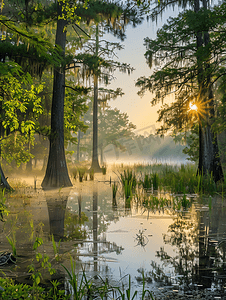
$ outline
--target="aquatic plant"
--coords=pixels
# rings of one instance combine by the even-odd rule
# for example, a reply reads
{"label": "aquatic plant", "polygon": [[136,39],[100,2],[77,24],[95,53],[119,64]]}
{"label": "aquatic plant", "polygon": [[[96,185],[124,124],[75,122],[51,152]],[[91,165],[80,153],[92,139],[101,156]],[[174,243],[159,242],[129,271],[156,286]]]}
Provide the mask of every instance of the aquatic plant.
{"label": "aquatic plant", "polygon": [[85,175],[86,170],[87,169],[82,168],[78,169],[79,177],[79,182],[82,182],[83,180],[84,175]]}
{"label": "aquatic plant", "polygon": [[159,177],[158,173],[154,172],[156,173],[153,173],[151,177],[152,177],[152,181],[153,187],[154,190],[158,190],[159,184]]}
{"label": "aquatic plant", "polygon": [[52,236],[52,241],[54,253],[55,258],[57,262],[60,260],[59,249],[60,249],[60,245],[61,239],[58,243],[58,246],[56,243],[53,234]]}
{"label": "aquatic plant", "polygon": [[77,179],[78,171],[78,169],[77,168],[73,168],[71,171],[72,174],[75,180]]}
{"label": "aquatic plant", "polygon": [[147,230],[145,229],[141,229],[143,230],[139,230],[138,234],[136,234],[135,240],[137,241],[137,245],[135,246],[141,245],[139,246],[144,247],[148,244],[149,240],[148,237],[143,233]]}
{"label": "aquatic plant", "polygon": [[209,205],[209,211],[211,214],[212,206],[212,198],[213,197],[209,196],[208,207]]}
{"label": "aquatic plant", "polygon": [[101,169],[102,170],[102,174],[105,175],[106,175],[107,166],[105,165],[103,165]]}
{"label": "aquatic plant", "polygon": [[203,174],[197,174],[197,185],[196,192],[201,194],[205,193],[206,194],[210,194],[212,195],[217,192],[217,187],[213,177],[213,176],[212,172],[210,175],[208,172],[208,174],[204,176]]}
{"label": "aquatic plant", "polygon": [[5,193],[5,189],[0,189],[0,221],[4,221],[4,216],[8,216],[9,211],[8,210],[6,205],[5,204],[6,200]]}
{"label": "aquatic plant", "polygon": [[93,181],[94,179],[94,169],[91,169],[90,172],[90,180]]}
{"label": "aquatic plant", "polygon": [[6,236],[7,239],[12,248],[13,257],[14,256],[18,255],[17,254],[16,252],[15,239],[11,239],[10,237]]}
{"label": "aquatic plant", "polygon": [[144,179],[143,181],[141,180],[140,179],[139,183],[144,189],[151,189],[152,187],[152,180],[151,176],[150,176],[147,174],[144,175]]}
{"label": "aquatic plant", "polygon": [[125,169],[123,173],[120,173],[120,178],[123,186],[125,186],[125,183],[130,184],[132,187],[132,189],[136,189],[135,188],[137,184],[137,181],[135,173],[131,170],[127,169],[126,171]]}
{"label": "aquatic plant", "polygon": [[[128,274],[129,280],[128,288],[125,291],[124,284],[122,284],[122,288],[118,287],[116,287],[116,289],[118,292],[120,296],[118,297],[117,298],[117,299],[128,300],[134,300],[138,296],[138,292],[137,290],[133,291],[132,289],[131,280],[131,276],[129,275]],[[145,279],[143,274],[143,284],[142,289],[141,300],[147,299],[151,299],[154,300],[154,299],[151,292],[149,290],[145,289]],[[147,297],[149,298],[146,298],[146,294],[148,294]]]}
{"label": "aquatic plant", "polygon": [[50,275],[52,275],[56,272],[49,261],[49,256],[46,254],[43,255],[35,250],[43,244],[43,240],[41,238],[37,237],[33,245],[33,249],[36,253],[35,257],[36,261],[40,263],[41,267],[41,269],[37,269],[37,268],[34,263],[33,263],[28,266],[29,270],[30,276],[33,282],[33,284],[34,290],[40,283],[42,278],[42,274],[41,271],[45,269],[48,269]]}
{"label": "aquatic plant", "polygon": [[114,199],[116,199],[116,195],[118,190],[118,186],[116,182],[113,182],[112,187],[113,200]]}
{"label": "aquatic plant", "polygon": [[63,264],[62,266],[65,270],[68,275],[69,279],[69,282],[73,290],[73,298],[76,300],[82,300],[85,295],[92,297],[92,296],[94,293],[95,289],[91,280],[88,280],[84,271],[83,269],[82,276],[83,277],[79,278],[78,274],[75,273],[75,264],[72,260],[72,258],[70,258],[71,266],[71,271],[69,271]]}
{"label": "aquatic plant", "polygon": [[124,187],[124,194],[126,199],[128,199],[132,197],[132,181],[129,181],[125,180]]}
{"label": "aquatic plant", "polygon": [[181,200],[181,204],[184,209],[187,209],[190,205],[191,203],[189,199],[187,199],[186,194],[184,194]]}
{"label": "aquatic plant", "polygon": [[65,290],[60,289],[59,287],[60,283],[56,281],[51,281],[52,286],[50,287],[32,286],[25,284],[16,284],[12,279],[0,277],[0,299],[3,300],[7,300],[12,299],[19,300],[23,299],[24,300],[38,299],[43,300],[69,300],[71,297],[71,295],[67,295],[65,294]]}

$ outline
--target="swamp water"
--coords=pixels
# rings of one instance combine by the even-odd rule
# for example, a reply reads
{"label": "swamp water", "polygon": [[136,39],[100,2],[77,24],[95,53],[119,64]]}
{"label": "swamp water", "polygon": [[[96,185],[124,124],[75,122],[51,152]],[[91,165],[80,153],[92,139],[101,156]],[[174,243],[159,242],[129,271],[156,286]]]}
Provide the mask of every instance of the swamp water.
{"label": "swamp water", "polygon": [[[0,266],[2,272],[20,282],[30,282],[29,266],[33,263],[38,271],[39,264],[34,257],[37,252],[47,257],[47,263],[51,262],[57,273],[51,277],[46,267],[43,276],[46,282],[55,278],[64,282],[67,276],[62,264],[69,270],[71,269],[70,258],[75,262],[75,271],[80,272],[84,269],[89,279],[99,275],[104,279],[107,277],[110,284],[114,286],[122,286],[128,284],[128,276],[131,275],[132,290],[142,290],[142,278],[144,274],[145,286],[159,296],[164,287],[178,294],[190,289],[208,289],[221,296],[217,299],[225,299],[226,275],[226,201],[219,197],[204,197],[197,199],[195,195],[191,195],[191,206],[185,210],[177,205],[171,206],[166,200],[153,205],[144,202],[143,193],[137,195],[129,202],[124,199],[122,191],[118,191],[116,201],[112,201],[112,188],[109,181],[109,176],[99,175],[93,181],[75,182],[72,188],[48,191],[44,191],[40,188],[22,188],[17,194],[8,195],[6,203],[9,213],[0,224],[0,252],[11,251],[11,247],[6,237],[10,238],[16,248],[17,254],[17,263]],[[155,197],[159,199],[179,199],[180,195],[176,196],[155,193]],[[36,237],[42,238],[43,243],[34,253],[33,246]],[[52,236],[56,245],[54,250]]]}

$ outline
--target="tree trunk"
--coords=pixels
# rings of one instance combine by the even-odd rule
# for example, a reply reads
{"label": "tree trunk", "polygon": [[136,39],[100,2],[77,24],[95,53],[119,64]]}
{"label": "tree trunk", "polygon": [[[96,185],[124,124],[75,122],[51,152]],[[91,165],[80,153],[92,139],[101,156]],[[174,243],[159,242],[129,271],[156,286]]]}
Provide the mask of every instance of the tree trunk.
{"label": "tree trunk", "polygon": [[78,139],[77,150],[77,160],[79,163],[80,159],[80,132],[81,134],[80,130],[78,130],[77,141]]}
{"label": "tree trunk", "polygon": [[[197,173],[204,175],[212,174],[215,182],[219,181],[224,177],[222,168],[221,164],[217,138],[212,131],[211,126],[213,120],[215,116],[214,101],[213,86],[212,88],[211,77],[210,72],[206,71],[211,67],[206,59],[211,56],[208,52],[206,58],[204,59],[197,55],[198,71],[198,80],[200,96],[202,97],[203,105],[206,101],[206,111],[205,120],[200,120],[199,129],[199,161]],[[209,33],[204,31],[204,34],[197,32],[197,50],[204,45],[206,47],[209,43]],[[194,5],[194,11],[197,12],[200,10],[199,0],[195,0]],[[207,8],[206,0],[203,0],[203,4],[204,8]]]}
{"label": "tree trunk", "polygon": [[7,188],[5,189],[11,190],[12,189],[8,183],[6,178],[5,177],[3,171],[1,167],[1,164],[0,166],[0,170],[1,184],[1,188]]}
{"label": "tree trunk", "polygon": [[[5,177],[2,169],[1,164],[0,165],[0,182],[1,188],[12,189],[8,183]],[[0,138],[3,138],[4,136],[4,129],[2,125],[2,121],[0,119]],[[2,113],[2,101],[0,101],[0,113]],[[0,145],[0,159],[1,157],[1,143]],[[1,95],[4,96],[4,95],[5,94]]]}
{"label": "tree trunk", "polygon": [[[90,170],[91,169],[95,171],[93,172],[102,172],[102,171],[99,164],[98,157],[98,76],[96,71],[94,74],[94,93],[93,112],[93,143],[92,162]],[[96,27],[96,55],[98,55],[99,42],[98,35],[99,35],[98,30],[98,24]]]}
{"label": "tree trunk", "polygon": [[[64,67],[54,70],[53,95],[52,99],[51,120],[51,124],[50,147],[48,161],[46,172],[42,185],[43,188],[60,187],[67,187],[72,186],[68,173],[66,162],[64,144],[64,108],[65,86],[65,74]],[[56,36],[56,45],[59,45],[62,49],[62,55],[65,56],[66,32],[65,28],[67,21],[59,18],[62,14],[63,9],[61,3],[58,2],[58,16]]]}
{"label": "tree trunk", "polygon": [[210,124],[207,124],[204,128],[200,123],[199,134],[199,156],[198,173],[203,175],[212,174],[213,177],[215,182],[220,181],[223,177],[223,173],[221,164],[220,159],[218,146],[217,139],[212,132]]}

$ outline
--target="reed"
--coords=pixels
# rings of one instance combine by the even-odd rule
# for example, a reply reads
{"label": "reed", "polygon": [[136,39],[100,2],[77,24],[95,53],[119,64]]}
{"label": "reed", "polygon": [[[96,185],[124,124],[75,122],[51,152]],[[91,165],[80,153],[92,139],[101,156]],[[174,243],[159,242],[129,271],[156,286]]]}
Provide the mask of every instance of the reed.
{"label": "reed", "polygon": [[132,196],[132,191],[133,185],[132,187],[132,182],[129,181],[128,183],[126,179],[125,181],[124,186],[124,194],[126,199],[130,199]]}
{"label": "reed", "polygon": [[132,189],[136,189],[135,188],[137,184],[137,181],[135,173],[131,170],[127,169],[122,173],[120,173],[120,178],[123,186],[125,186],[125,183],[130,184],[132,187]]}
{"label": "reed", "polygon": [[80,168],[79,170],[78,168],[79,178],[79,182],[82,182],[86,172],[86,169],[82,168]]}
{"label": "reed", "polygon": [[113,199],[116,199],[116,195],[118,190],[118,186],[116,182],[113,182],[112,187],[112,191]]}

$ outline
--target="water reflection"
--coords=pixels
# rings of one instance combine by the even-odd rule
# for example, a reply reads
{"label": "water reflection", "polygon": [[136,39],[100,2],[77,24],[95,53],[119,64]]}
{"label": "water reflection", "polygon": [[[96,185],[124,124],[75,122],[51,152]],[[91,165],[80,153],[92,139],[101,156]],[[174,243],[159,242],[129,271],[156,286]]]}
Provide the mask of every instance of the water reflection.
{"label": "water reflection", "polygon": [[49,219],[50,231],[50,235],[54,237],[55,241],[59,241],[63,239],[64,237],[64,229],[65,213],[67,205],[68,198],[70,191],[70,189],[62,189],[61,191],[57,190],[51,190],[45,191],[45,196],[48,209]]}
{"label": "water reflection", "polygon": [[126,200],[117,193],[117,201],[112,196],[112,187],[96,181],[79,183],[71,189],[65,189],[53,191],[38,192],[30,197],[11,199],[7,204],[11,212],[4,223],[0,223],[2,232],[0,236],[0,249],[5,250],[7,243],[6,236],[14,237],[19,257],[17,272],[27,274],[27,266],[35,256],[32,247],[36,236],[42,237],[44,242],[41,251],[45,251],[50,257],[54,259],[54,254],[51,236],[53,235],[56,242],[61,240],[60,247],[61,262],[57,263],[53,260],[57,267],[62,263],[70,270],[69,256],[72,256],[78,272],[82,264],[91,277],[97,273],[103,276],[119,276],[119,267],[122,275],[131,274],[133,279],[136,275],[138,270],[146,269],[145,277],[147,282],[153,281],[151,289],[160,284],[170,285],[184,290],[188,287],[211,288],[224,288],[226,275],[226,211],[224,201],[220,198],[213,198],[210,206],[209,199],[196,199],[186,211],[180,206],[177,198],[173,199],[172,195],[159,195],[155,193],[144,194],[137,191],[132,199]]}
{"label": "water reflection", "polygon": [[[175,249],[175,254],[171,255],[166,251],[164,246],[159,249],[156,253],[156,257],[160,259],[163,265],[158,264],[154,261],[151,262],[152,268],[150,271],[146,272],[146,276],[153,279],[160,284],[173,285],[175,289],[185,290],[192,286],[196,286],[200,289],[213,289],[220,290],[224,294],[226,279],[226,210],[221,198],[215,196],[212,201],[212,208],[211,210],[207,200],[202,199],[193,204],[189,211],[185,212],[177,212],[172,224],[168,226],[168,232],[162,236],[165,245],[169,245]],[[166,271],[168,266],[168,273]]]}
{"label": "water reflection", "polygon": [[97,272],[98,268],[98,232],[97,233],[98,227],[98,217],[97,213],[98,207],[98,188],[99,187],[95,186],[93,192],[93,250],[94,268],[94,272]]}

